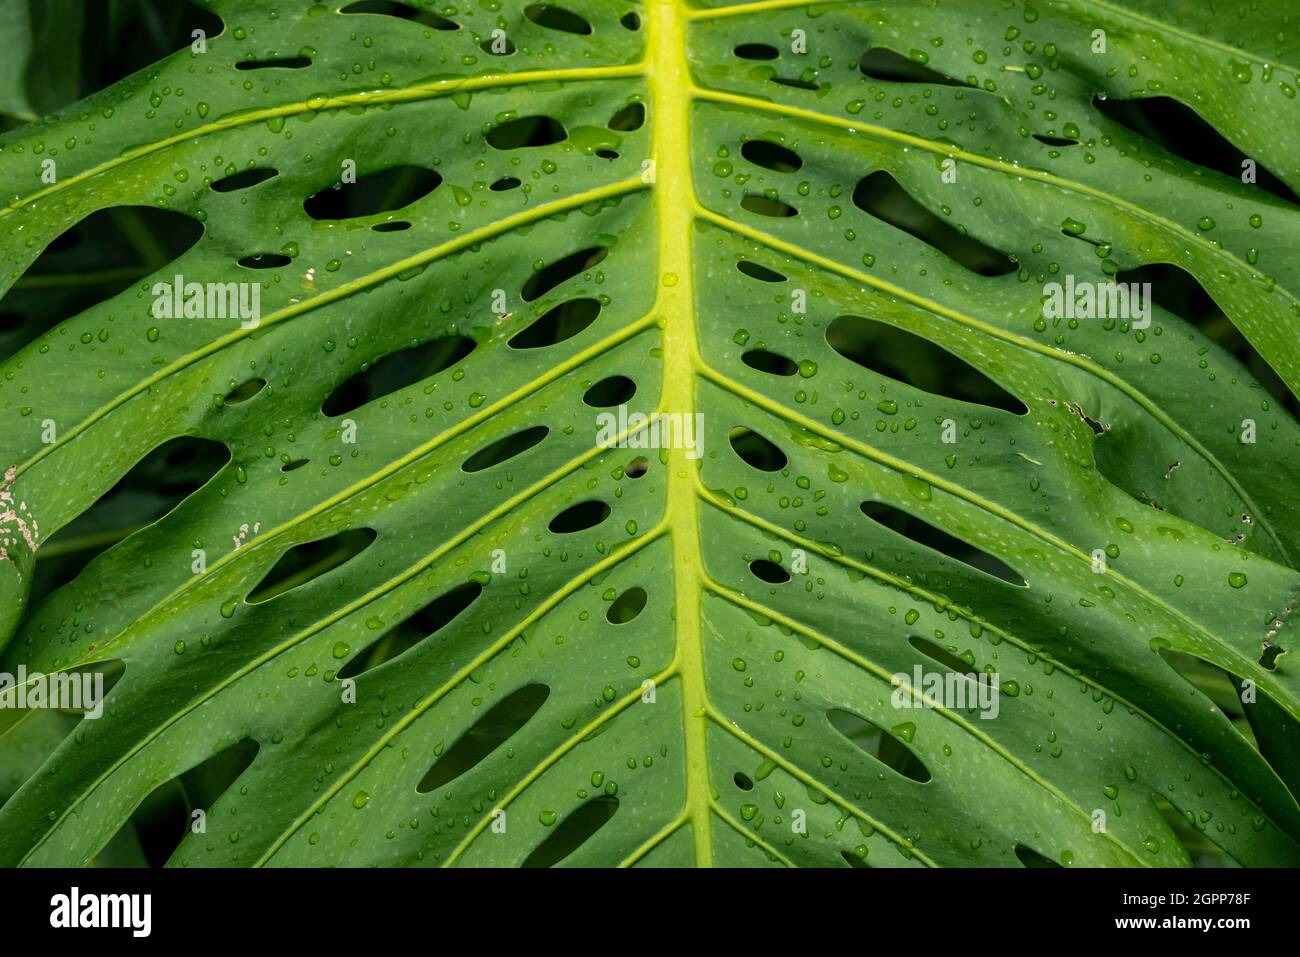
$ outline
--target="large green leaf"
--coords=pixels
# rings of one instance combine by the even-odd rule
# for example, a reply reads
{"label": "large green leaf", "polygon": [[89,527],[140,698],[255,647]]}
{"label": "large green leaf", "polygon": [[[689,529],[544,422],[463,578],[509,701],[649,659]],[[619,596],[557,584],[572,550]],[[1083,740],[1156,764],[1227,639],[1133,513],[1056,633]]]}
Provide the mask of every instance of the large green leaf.
{"label": "large green leaf", "polygon": [[[1282,385],[1300,387],[1300,216],[1285,189],[1300,190],[1300,32],[1285,0],[1222,14],[1182,2],[765,2],[692,8],[667,0],[430,4],[420,20],[280,0],[210,0],[226,31],[0,142],[0,290],[31,291],[42,250],[100,209],[154,206],[202,223],[202,239],[167,265],[145,234],[132,285],[31,337],[0,379],[0,467],[15,466],[2,589],[11,640],[0,667],[45,672],[124,662],[104,712],[52,746],[50,722],[6,722],[6,753],[50,755],[0,810],[0,862],[72,865],[140,855],[124,824],[174,778],[208,818],[170,857],[178,865],[518,864],[1180,865],[1206,848],[1247,866],[1300,861],[1293,753],[1300,681],[1289,657],[1300,535],[1294,492],[1300,430],[1283,402],[1199,326],[1157,305],[1150,323],[1044,317],[1044,289],[1053,281],[1095,282],[1163,262],[1195,278]],[[184,435],[224,445],[229,463],[161,519],[143,499],[95,524],[83,514],[153,449]],[[1272,190],[1191,163],[1115,117],[1114,102],[1156,96],[1180,101],[1282,185]],[[82,515],[90,541],[122,536],[62,587],[25,607],[42,567],[12,527],[24,515],[43,543]],[[260,282],[261,320],[154,317],[155,283]],[[630,412],[703,417],[702,449],[653,447],[634,418],[620,448],[601,447],[598,417],[630,392]],[[995,673],[997,716],[943,699],[898,709],[894,674]],[[338,415],[334,391],[386,356],[438,340],[400,389]],[[432,169],[438,187],[400,209],[336,218],[410,193]]]}

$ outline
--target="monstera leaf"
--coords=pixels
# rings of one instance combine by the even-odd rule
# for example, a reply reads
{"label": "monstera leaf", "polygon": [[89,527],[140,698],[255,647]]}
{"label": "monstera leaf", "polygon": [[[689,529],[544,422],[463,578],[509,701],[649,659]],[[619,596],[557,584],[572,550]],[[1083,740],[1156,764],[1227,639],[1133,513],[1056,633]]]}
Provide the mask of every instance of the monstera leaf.
{"label": "monstera leaf", "polygon": [[149,862],[149,828],[167,820],[169,865],[1181,865],[1204,860],[1266,866],[1300,862],[1293,610],[1300,587],[1300,437],[1293,395],[1300,384],[1300,122],[1297,17],[1284,0],[1225,10],[1191,0],[686,3],[664,0],[353,3],[211,0],[168,58],[0,139],[0,308],[10,353],[0,381],[5,672],[98,674],[110,689],[100,717],[6,708],[0,861],[7,865]]}

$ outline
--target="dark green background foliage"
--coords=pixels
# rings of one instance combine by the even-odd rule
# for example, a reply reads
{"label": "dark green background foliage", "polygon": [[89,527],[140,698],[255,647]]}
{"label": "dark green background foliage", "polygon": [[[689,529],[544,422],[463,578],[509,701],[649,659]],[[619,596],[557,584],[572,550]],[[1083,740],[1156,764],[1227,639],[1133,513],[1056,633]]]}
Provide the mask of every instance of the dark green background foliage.
{"label": "dark green background foliage", "polygon": [[[1300,864],[1300,682],[1288,651],[1300,586],[1299,434],[1300,18],[1284,0],[1214,10],[1197,0],[728,3],[612,0],[315,4],[306,0],[0,0],[0,461],[40,524],[39,551],[0,564],[0,670],[101,670],[113,690],[104,719],[0,709],[0,863],[131,865],[1143,865]],[[150,317],[151,286],[178,273],[195,282],[262,282],[262,325]],[[703,412],[706,455],[594,447],[597,411]],[[1000,676],[999,718],[957,708],[895,710],[888,676],[917,666]],[[1153,323],[1042,317],[1043,286],[1063,279],[1152,283]],[[43,159],[57,161],[58,184],[40,182]],[[357,680],[356,704],[340,702],[342,680]]]}

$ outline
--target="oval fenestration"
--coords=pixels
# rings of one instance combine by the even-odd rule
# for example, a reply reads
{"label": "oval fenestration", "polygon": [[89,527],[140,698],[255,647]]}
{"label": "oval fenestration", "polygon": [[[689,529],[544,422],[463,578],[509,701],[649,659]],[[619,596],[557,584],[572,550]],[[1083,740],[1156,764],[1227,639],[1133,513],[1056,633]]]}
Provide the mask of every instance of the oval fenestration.
{"label": "oval fenestration", "polygon": [[1027,845],[1018,842],[1014,847],[1014,854],[1025,868],[1058,868],[1062,866],[1046,857]]}
{"label": "oval fenestration", "polygon": [[337,674],[339,680],[355,677],[397,658],[412,648],[441,631],[468,609],[483,593],[483,586],[474,580],[446,590],[413,614],[405,618],[350,658]]}
{"label": "oval fenestration", "polygon": [[585,18],[569,9],[553,4],[531,4],[525,7],[524,13],[528,20],[546,29],[554,30],[581,36],[590,35],[593,27]]}
{"label": "oval fenestration", "polygon": [[242,258],[237,263],[242,267],[252,269],[268,269],[281,268],[291,264],[293,260],[290,257],[274,253],[259,253]]}
{"label": "oval fenestration", "polygon": [[921,784],[929,782],[932,778],[932,774],[916,753],[898,737],[875,723],[851,711],[836,708],[826,711],[826,718],[830,725],[851,744],[877,761],[906,778]]}
{"label": "oval fenestration", "polygon": [[747,194],[742,199],[740,204],[743,209],[761,216],[772,218],[783,218],[794,217],[798,215],[798,210],[793,206],[772,196],[756,194]]}
{"label": "oval fenestration", "polygon": [[867,501],[860,504],[860,511],[869,518],[926,549],[938,552],[958,562],[1015,586],[1026,587],[1027,583],[1021,575],[1000,559],[970,543],[958,538],[920,518],[885,502]]}
{"label": "oval fenestration", "polygon": [[746,275],[763,282],[774,283],[782,283],[788,281],[786,276],[763,265],[747,260],[742,259],[737,262],[737,268]]}
{"label": "oval fenestration", "polygon": [[974,677],[978,677],[978,673],[973,664],[962,659],[952,652],[938,645],[934,641],[916,636],[910,636],[908,642],[916,649],[937,663],[956,673]]}
{"label": "oval fenestration", "polygon": [[752,164],[780,173],[792,173],[798,171],[803,165],[803,161],[796,152],[782,145],[763,139],[753,139],[745,142],[741,149],[742,156]]}
{"label": "oval fenestration", "polygon": [[350,530],[295,546],[287,550],[245,598],[247,604],[256,604],[268,601],[295,588],[304,586],[341,567],[367,549],[376,539],[377,533],[368,527]]}
{"label": "oval fenestration", "polygon": [[755,431],[742,427],[736,427],[728,434],[728,440],[733,450],[746,464],[765,472],[776,472],[786,467],[788,460],[785,454],[777,446]]}
{"label": "oval fenestration", "polygon": [[606,619],[612,624],[625,624],[635,619],[645,607],[648,600],[648,594],[644,588],[638,587],[633,587],[622,592],[610,605],[606,613]]}
{"label": "oval fenestration", "polygon": [[256,377],[232,389],[222,400],[224,405],[235,405],[249,400],[261,392],[267,385],[266,380],[260,377]]}
{"label": "oval fenestration", "polygon": [[798,370],[798,364],[789,358],[764,350],[749,350],[742,355],[742,360],[746,365],[763,372],[784,377],[794,376]]}
{"label": "oval fenestration", "polygon": [[312,61],[309,57],[286,57],[261,60],[252,58],[239,61],[235,65],[237,70],[244,71],[279,70],[299,70],[312,66]]}
{"label": "oval fenestration", "polygon": [[541,844],[537,846],[520,865],[525,868],[541,868],[554,866],[579,850],[584,843],[613,818],[620,805],[618,797],[613,795],[601,795],[587,801],[557,825]]}
{"label": "oval fenestration", "polygon": [[1006,254],[984,243],[931,212],[925,205],[919,202],[887,171],[877,170],[859,180],[852,194],[852,204],[871,216],[912,236],[936,250],[957,264],[981,276],[995,277],[1017,272],[1018,266],[1015,260]]}
{"label": "oval fenestration", "polygon": [[963,87],[967,84],[938,72],[922,64],[915,59],[911,59],[885,47],[874,47],[864,52],[856,66],[866,77],[900,83],[911,83]]}
{"label": "oval fenestration", "polygon": [[460,28],[459,24],[428,9],[418,9],[410,5],[389,0],[358,0],[341,8],[339,12],[346,15],[365,14],[380,15],[414,22],[423,26],[442,31],[453,31]]}
{"label": "oval fenestration", "polygon": [[523,350],[541,348],[561,343],[579,334],[594,322],[601,312],[601,305],[598,299],[587,297],[565,302],[553,307],[547,313],[511,338],[508,344],[511,348]]}
{"label": "oval fenestration", "polygon": [[621,132],[630,132],[641,128],[644,124],[646,116],[646,110],[644,104],[639,102],[633,102],[619,109],[607,124],[609,129]]}
{"label": "oval fenestration", "polygon": [[492,707],[461,735],[453,745],[440,755],[417,785],[417,793],[425,794],[442,787],[476,767],[506,741],[520,731],[544,705],[550,695],[550,688],[542,684],[529,684],[512,692]]}
{"label": "oval fenestration", "polygon": [[222,177],[212,182],[210,188],[214,191],[222,193],[247,189],[278,176],[279,170],[272,168],[251,168],[243,171]]}
{"label": "oval fenestration", "polygon": [[791,580],[790,574],[777,563],[766,559],[756,559],[749,564],[749,569],[755,577],[766,583],[773,584],[783,584]]}
{"label": "oval fenestration", "polygon": [[476,349],[476,343],[466,336],[443,336],[428,342],[384,355],[363,367],[360,371],[332,390],[322,404],[322,412],[327,416],[338,417],[440,373],[463,361]]}
{"label": "oval fenestration", "polygon": [[596,408],[606,408],[626,403],[635,396],[637,389],[636,382],[627,376],[618,375],[605,378],[595,383],[584,393],[583,401],[586,405]]}
{"label": "oval fenestration", "polygon": [[520,295],[525,302],[534,301],[568,280],[575,277],[603,261],[610,253],[609,247],[595,246],[574,252],[540,268],[524,283]]}
{"label": "oval fenestration", "polygon": [[1025,403],[964,359],[924,337],[890,324],[856,315],[840,315],[826,327],[826,342],[836,353],[863,368],[933,394],[1022,415],[1029,411]]}
{"label": "oval fenestration", "polygon": [[360,170],[355,182],[333,185],[314,194],[304,202],[304,210],[313,220],[336,221],[368,217],[407,207],[433,192],[442,182],[442,176],[435,171],[418,166],[404,165],[373,172]]}
{"label": "oval fenestration", "polygon": [[[117,205],[96,210],[60,230],[8,290],[0,294],[0,310],[21,309],[24,320],[16,346],[26,344],[64,320],[135,288],[148,293],[135,308],[142,317],[151,317],[160,299],[172,300],[177,265],[204,238],[205,226],[193,216],[173,210],[137,205]],[[149,237],[151,263],[143,264],[136,248],[140,236]],[[60,275],[71,272],[77,277],[75,282],[60,281]],[[154,273],[153,282],[146,291],[140,281]]]}
{"label": "oval fenestration", "polygon": [[549,432],[549,428],[542,426],[535,426],[497,440],[482,448],[463,463],[462,470],[467,473],[475,473],[495,466],[522,454],[542,441]]}
{"label": "oval fenestration", "polygon": [[563,124],[548,116],[529,116],[506,121],[496,126],[486,134],[486,139],[489,145],[498,150],[511,150],[549,146],[567,140],[568,134]]}
{"label": "oval fenestration", "polygon": [[572,505],[550,521],[547,530],[557,534],[569,534],[587,530],[600,524],[608,518],[612,510],[608,504],[600,500],[592,499]]}

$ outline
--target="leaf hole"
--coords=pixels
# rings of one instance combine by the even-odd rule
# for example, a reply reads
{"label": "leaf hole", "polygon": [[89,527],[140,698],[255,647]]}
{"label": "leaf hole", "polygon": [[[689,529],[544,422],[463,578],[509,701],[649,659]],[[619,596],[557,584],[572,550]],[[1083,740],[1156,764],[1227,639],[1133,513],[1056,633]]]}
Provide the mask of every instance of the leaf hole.
{"label": "leaf hole", "polygon": [[489,189],[496,192],[501,192],[511,190],[520,186],[521,182],[518,178],[511,176],[506,176],[497,180],[490,185]]}
{"label": "leaf hole", "polygon": [[1266,670],[1271,671],[1276,671],[1278,666],[1278,659],[1287,653],[1287,649],[1280,645],[1264,641],[1261,648],[1261,654],[1258,660],[1258,664]]}
{"label": "leaf hole", "polygon": [[[176,54],[188,55],[194,29],[201,29],[209,39],[221,35],[226,27],[214,13],[184,0],[145,3],[131,2],[69,4],[51,3],[25,3],[19,22],[26,28],[30,18],[30,35],[33,41],[25,78],[15,75],[15,85],[25,85],[35,113],[44,116],[105,89]],[[81,18],[80,29],[72,30],[69,15]],[[19,52],[7,49],[5,55],[19,60]]]}
{"label": "leaf hole", "polygon": [[554,534],[569,534],[587,530],[604,522],[612,512],[610,506],[602,501],[593,499],[570,506],[550,521],[548,528]]}
{"label": "leaf hole", "polygon": [[812,91],[817,91],[821,88],[817,83],[799,78],[775,77],[771,77],[771,82],[781,85],[793,88]]}
{"label": "leaf hole", "polygon": [[603,379],[596,383],[587,390],[583,398],[584,403],[595,408],[605,408],[625,404],[636,394],[637,389],[636,382],[625,376],[617,375]]}
{"label": "leaf hole", "polygon": [[974,664],[966,661],[932,641],[918,636],[912,636],[907,640],[915,649],[939,664],[955,673],[979,680],[981,676],[975,669]]}
{"label": "leaf hole", "polygon": [[836,353],[867,370],[907,384],[934,395],[1003,410],[1020,416],[1029,412],[1025,404],[970,364],[930,340],[886,323],[857,316],[846,315],[835,318],[827,327],[826,338],[828,344]]}
{"label": "leaf hole", "polygon": [[[507,37],[490,37],[479,44],[480,49],[489,54],[495,56],[509,56],[517,52],[517,48],[511,40]],[[499,43],[499,40],[504,40],[504,43]],[[500,45],[500,50],[495,48]]]}
{"label": "leaf hole", "polygon": [[749,60],[768,61],[778,59],[781,54],[777,48],[768,44],[758,43],[744,43],[734,47],[733,54],[739,58]]}
{"label": "leaf hole", "polygon": [[406,4],[387,0],[359,0],[340,9],[341,14],[364,14],[381,15],[415,22],[435,30],[450,31],[460,29],[458,24],[429,10],[417,9]]}
{"label": "leaf hole", "polygon": [[486,134],[487,143],[494,148],[502,150],[543,147],[564,141],[568,135],[563,125],[553,118],[546,116],[530,116],[507,121],[495,127]]}
{"label": "leaf hole", "polygon": [[608,128],[613,131],[624,132],[635,131],[644,125],[646,114],[645,106],[639,102],[634,102],[626,105],[617,111],[608,123]]}
{"label": "leaf hole", "polygon": [[601,303],[596,298],[581,298],[562,303],[550,309],[547,313],[511,338],[508,343],[509,347],[520,350],[546,347],[563,342],[579,334],[594,322],[601,310]]}
{"label": "leaf hole", "polygon": [[612,819],[619,806],[618,797],[610,795],[602,795],[586,802],[559,824],[551,834],[529,854],[521,866],[525,868],[535,868],[552,867],[573,853]]}
{"label": "leaf hole", "polygon": [[743,791],[752,791],[755,786],[753,780],[747,775],[742,772],[738,771],[733,774],[733,782],[737,788]]}
{"label": "leaf hole", "polygon": [[543,706],[550,694],[550,688],[541,684],[530,684],[516,690],[496,704],[483,715],[448,749],[434,763],[415,788],[418,793],[425,794],[444,786],[477,766],[505,742],[521,730]]}
{"label": "leaf hole", "polygon": [[905,232],[942,253],[957,264],[980,275],[994,277],[1016,272],[1018,264],[1007,255],[979,241],[937,216],[916,200],[887,172],[878,170],[861,179],[855,187],[852,199],[855,206],[877,219]]}
{"label": "leaf hole", "polygon": [[212,190],[222,193],[236,191],[250,188],[275,177],[279,175],[279,171],[271,168],[251,168],[213,181],[210,186]]}
{"label": "leaf hole", "polygon": [[443,629],[465,611],[482,594],[483,586],[472,581],[454,587],[438,596],[389,630],[349,660],[337,673],[338,680],[354,678],[394,659]]}
{"label": "leaf hole", "polygon": [[1279,376],[1227,316],[1196,277],[1185,269],[1169,263],[1154,263],[1116,273],[1115,283],[1151,283],[1150,297],[1155,303],[1199,329],[1204,335],[1233,356],[1261,383],[1268,393],[1295,416],[1300,416],[1300,405]]}
{"label": "leaf hole", "polygon": [[1025,868],[1059,868],[1063,865],[1058,864],[1027,845],[1018,842],[1014,847],[1014,854]]}
{"label": "leaf hole", "polygon": [[999,559],[898,508],[880,501],[865,501],[859,506],[862,513],[875,522],[909,539],[924,548],[941,553],[956,561],[1014,585],[1024,587],[1028,584],[1021,576]]}
{"label": "leaf hole", "polygon": [[[157,272],[169,283],[173,276],[162,271],[201,240],[205,227],[186,214],[144,206],[118,206],[98,210],[76,223],[53,240],[8,291],[0,295],[4,312],[24,316],[24,321],[5,341],[14,353],[63,321],[138,285],[144,277]],[[145,260],[132,237],[148,235],[155,248]],[[77,278],[77,282],[67,283],[69,275]]]}
{"label": "leaf hole", "polygon": [[343,220],[370,216],[406,207],[429,194],[441,184],[442,178],[438,173],[419,167],[406,165],[391,168],[359,177],[355,183],[336,185],[316,193],[304,202],[304,209],[310,217],[316,220]]}
{"label": "leaf hole", "polygon": [[797,216],[798,212],[796,208],[782,201],[761,194],[746,194],[741,201],[741,207],[756,214],[773,218],[785,218]]}
{"label": "leaf hole", "polygon": [[242,71],[252,71],[270,69],[283,69],[294,70],[308,68],[312,63],[312,59],[302,56],[267,59],[244,59],[235,64],[236,69]]}
{"label": "leaf hole", "polygon": [[117,833],[96,855],[95,867],[137,867],[160,868],[166,865],[191,831],[191,815],[196,808],[208,812],[221,796],[226,793],[252,764],[260,748],[256,740],[244,739],[217,752],[193,767],[156,787],[143,799]]}
{"label": "leaf hole", "polygon": [[780,173],[790,173],[799,170],[803,164],[802,159],[792,150],[767,140],[753,139],[745,142],[741,148],[741,153],[744,158],[755,165]]}
{"label": "leaf hole", "polygon": [[758,559],[749,563],[749,569],[754,576],[760,580],[772,584],[784,584],[791,580],[790,574],[780,565],[767,559]]}
{"label": "leaf hole", "polygon": [[583,17],[562,7],[548,4],[530,4],[524,10],[525,16],[534,23],[542,27],[578,35],[589,35],[593,32],[591,24]]}
{"label": "leaf hole", "polygon": [[521,291],[521,298],[526,302],[534,301],[566,281],[582,273],[603,261],[609,253],[609,247],[597,246],[578,251],[552,263],[535,272],[524,284]]}
{"label": "leaf hole", "polygon": [[779,283],[788,281],[786,276],[776,271],[752,261],[742,259],[737,261],[737,269],[751,278],[768,283]]}
{"label": "leaf hole", "polygon": [[293,260],[289,257],[281,254],[271,253],[261,253],[244,257],[237,262],[239,266],[252,269],[268,269],[279,268],[291,264]]}
{"label": "leaf hole", "polygon": [[541,442],[550,431],[547,427],[535,426],[494,441],[468,458],[461,467],[464,472],[474,473],[496,466],[525,452]]}
{"label": "leaf hole", "polygon": [[918,83],[962,87],[969,87],[967,83],[952,78],[886,48],[874,47],[866,51],[859,60],[857,69],[867,77],[892,82]]}
{"label": "leaf hole", "polygon": [[763,350],[750,350],[743,354],[741,358],[746,365],[763,372],[775,375],[787,377],[795,375],[799,366],[792,360],[778,354]]}
{"label": "leaf hole", "polygon": [[1080,141],[1076,139],[1034,133],[1031,134],[1034,139],[1047,145],[1059,147],[1064,146],[1075,146],[1080,145]]}
{"label": "leaf hole", "polygon": [[[1175,99],[1164,95],[1132,99],[1094,98],[1091,104],[1105,116],[1153,144],[1160,151],[1168,152],[1201,168],[1191,172],[1195,177],[1208,179],[1208,185],[1221,190],[1226,184],[1214,177],[1204,177],[1204,170],[1221,173],[1233,181],[1239,189],[1251,189],[1250,185],[1242,183],[1243,162],[1247,157],[1194,110]],[[1293,206],[1300,206],[1300,199],[1290,187],[1262,165],[1257,158],[1252,157],[1256,166],[1256,187]]]}
{"label": "leaf hole", "polygon": [[624,475],[630,479],[638,479],[644,476],[648,472],[649,462],[647,458],[639,456],[629,462],[624,471]]}
{"label": "leaf hole", "polygon": [[832,728],[865,754],[906,778],[921,783],[927,783],[932,779],[932,775],[922,761],[902,740],[871,721],[847,710],[832,708],[825,713]]}
{"label": "leaf hole", "polygon": [[265,379],[258,377],[249,380],[234,388],[223,397],[222,404],[226,406],[236,405],[247,401],[259,394],[267,384]]}
{"label": "leaf hole", "polygon": [[1252,747],[1257,747],[1250,725],[1245,720],[1245,708],[1240,696],[1241,681],[1224,669],[1199,657],[1156,644],[1154,649],[1163,662],[1194,690],[1209,700],[1217,711],[1230,722],[1251,743]]}
{"label": "leaf hole", "polygon": [[621,593],[611,604],[606,613],[606,620],[616,625],[629,623],[637,617],[644,608],[648,600],[648,595],[645,589],[638,587],[634,587]]}
{"label": "leaf hole", "polygon": [[731,446],[742,461],[754,468],[767,472],[776,472],[786,467],[788,460],[785,454],[774,444],[756,432],[745,427],[735,427],[729,432],[728,439]]}
{"label": "leaf hole", "polygon": [[41,543],[37,555],[29,607],[34,607],[43,597],[77,577],[95,557],[139,529],[162,519],[215,477],[231,460],[230,450],[220,442],[191,436],[182,436],[165,441],[140,459],[87,510]]}
{"label": "leaf hole", "polygon": [[406,221],[398,220],[378,223],[371,226],[372,231],[384,233],[389,232],[405,231],[411,228],[411,223]]}
{"label": "leaf hole", "polygon": [[284,553],[272,568],[248,594],[245,600],[249,605],[268,601],[295,588],[305,585],[344,565],[370,546],[377,536],[373,529],[359,528],[338,533],[334,535],[295,546]]}
{"label": "leaf hole", "polygon": [[473,352],[476,346],[473,340],[463,336],[443,336],[422,344],[388,354],[377,360],[365,364],[360,371],[333,390],[322,403],[321,410],[326,416],[337,417],[394,392],[399,391],[448,369],[464,360]]}

